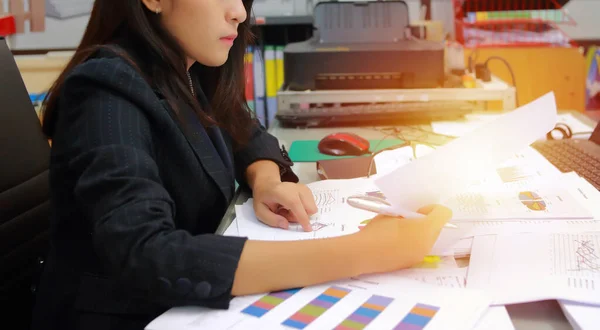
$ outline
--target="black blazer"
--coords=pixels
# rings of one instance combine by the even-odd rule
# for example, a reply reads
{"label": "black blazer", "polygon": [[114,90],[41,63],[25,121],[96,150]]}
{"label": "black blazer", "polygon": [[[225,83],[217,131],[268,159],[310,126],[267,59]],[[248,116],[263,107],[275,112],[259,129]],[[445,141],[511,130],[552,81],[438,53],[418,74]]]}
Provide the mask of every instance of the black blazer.
{"label": "black blazer", "polygon": [[[246,187],[243,171],[253,162],[260,159],[273,160],[288,176],[284,180],[297,181],[290,169],[291,163],[286,153],[281,151],[275,138],[257,124],[247,146],[234,153],[231,139],[225,132],[215,128],[204,129],[194,115],[187,131],[158,92],[124,59],[103,51],[97,56],[76,67],[68,76],[60,100],[60,112],[52,145],[50,172],[51,195],[54,211],[53,218],[52,247],[39,288],[34,316],[34,329],[139,329],[170,307],[182,305],[198,305],[227,309],[231,296],[232,282],[246,238],[221,236],[214,233],[234,193],[236,177],[241,186]],[[189,115],[192,109],[182,108]]]}

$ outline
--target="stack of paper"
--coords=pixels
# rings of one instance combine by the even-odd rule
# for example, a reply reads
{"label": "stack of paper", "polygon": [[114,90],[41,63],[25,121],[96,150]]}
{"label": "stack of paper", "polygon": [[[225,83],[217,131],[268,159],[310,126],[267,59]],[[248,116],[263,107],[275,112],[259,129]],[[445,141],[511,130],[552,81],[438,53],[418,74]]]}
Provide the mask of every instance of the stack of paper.
{"label": "stack of paper", "polygon": [[[312,232],[304,232],[300,225],[292,224],[288,230],[269,227],[256,218],[252,199],[236,207],[236,217],[224,234],[262,240],[297,240],[323,238],[352,234],[361,230],[377,214],[352,207],[346,202],[350,195],[363,195],[381,198],[403,210],[413,211],[427,204],[440,203],[453,209],[453,222],[458,228],[444,228],[427,259],[411,268],[383,274],[370,274],[344,281],[283,292],[235,298],[230,309],[225,311],[186,307],[172,309],[151,323],[147,329],[356,329],[412,329],[416,327],[431,329],[514,329],[504,305],[557,298],[571,324],[577,329],[594,329],[600,322],[600,192],[575,173],[562,173],[528,145],[553,127],[557,119],[553,95],[549,94],[528,105],[476,128],[446,146],[415,159],[405,150],[395,150],[380,154],[375,160],[378,168],[385,169],[373,177],[344,180],[326,180],[309,184],[319,210],[311,219]],[[471,255],[467,266],[454,257]],[[327,306],[319,301],[329,296]]]}
{"label": "stack of paper", "polygon": [[145,327],[149,330],[176,329],[212,329],[216,330],[253,329],[406,329],[453,329],[460,330],[474,327],[487,311],[490,301],[485,295],[473,290],[456,290],[434,287],[410,280],[396,281],[393,285],[368,282],[357,280],[347,280],[309,287],[234,298],[228,311],[216,311],[203,308],[182,307],[172,309]]}
{"label": "stack of paper", "polygon": [[[440,147],[432,152],[407,164],[396,169],[388,174],[377,178],[375,183],[392,204],[399,209],[403,209],[409,212],[417,210],[425,205],[437,203],[467,189],[472,184],[486,178],[490,171],[523,150],[539,137],[552,129],[556,120],[556,106],[553,93],[549,93],[527,105],[499,117],[495,120],[484,124],[473,131]],[[403,189],[397,189],[401,183]]]}

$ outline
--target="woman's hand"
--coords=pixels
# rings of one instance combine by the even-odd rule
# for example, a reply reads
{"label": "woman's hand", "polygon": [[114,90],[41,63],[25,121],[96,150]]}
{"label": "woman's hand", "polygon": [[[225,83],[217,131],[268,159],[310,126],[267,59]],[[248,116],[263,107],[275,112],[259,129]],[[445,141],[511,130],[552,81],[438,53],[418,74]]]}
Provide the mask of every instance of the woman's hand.
{"label": "woman's hand", "polygon": [[434,205],[420,209],[419,213],[426,214],[426,217],[417,219],[408,219],[386,216],[375,216],[357,235],[362,236],[361,241],[367,251],[363,260],[367,264],[362,268],[370,272],[386,272],[410,267],[422,261],[425,256],[430,252],[444,226],[452,218],[452,211],[444,206]]}
{"label": "woman's hand", "polygon": [[283,182],[276,180],[270,180],[268,181],[255,183],[253,191],[253,204],[256,215],[258,219],[269,226],[287,229],[290,222],[295,222],[303,226],[304,231],[313,231],[309,221],[309,217],[317,212],[317,207],[311,190],[306,186],[302,184]]}

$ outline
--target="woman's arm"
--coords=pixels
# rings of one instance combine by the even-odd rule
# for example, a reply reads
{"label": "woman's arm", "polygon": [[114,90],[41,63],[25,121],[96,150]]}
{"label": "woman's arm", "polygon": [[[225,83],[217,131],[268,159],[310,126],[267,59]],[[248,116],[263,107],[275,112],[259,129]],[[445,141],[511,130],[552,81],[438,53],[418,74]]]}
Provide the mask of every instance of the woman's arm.
{"label": "woman's arm", "polygon": [[232,295],[243,295],[283,289],[294,287],[301,287],[354,276],[374,271],[367,266],[364,261],[368,258],[361,246],[361,236],[354,234],[344,236],[325,239],[290,241],[260,241],[248,240],[245,245],[238,266],[232,291]]}
{"label": "woman's arm", "polygon": [[250,189],[254,190],[255,186],[260,183],[271,182],[277,183],[281,182],[280,171],[279,166],[274,162],[270,160],[259,160],[249,165],[246,171],[246,179]]}
{"label": "woman's arm", "polygon": [[[236,171],[236,178],[241,187],[248,189],[252,189],[256,178],[266,173],[269,176],[277,176],[280,181],[297,183],[299,180],[295,173],[290,169],[293,164],[286,151],[281,149],[277,138],[267,132],[263,126],[256,122],[248,141],[241,149],[236,150],[234,154]],[[263,170],[268,167],[268,170]],[[271,164],[267,166],[264,164]]]}
{"label": "woman's arm", "polygon": [[311,285],[356,276],[361,274],[385,272],[409,267],[421,261],[430,251],[444,225],[452,217],[452,212],[444,207],[436,206],[420,210],[427,217],[416,219],[401,219],[393,217],[379,216],[374,218],[358,233],[332,238],[294,241],[247,241],[241,255],[234,281],[232,295],[243,295]]}

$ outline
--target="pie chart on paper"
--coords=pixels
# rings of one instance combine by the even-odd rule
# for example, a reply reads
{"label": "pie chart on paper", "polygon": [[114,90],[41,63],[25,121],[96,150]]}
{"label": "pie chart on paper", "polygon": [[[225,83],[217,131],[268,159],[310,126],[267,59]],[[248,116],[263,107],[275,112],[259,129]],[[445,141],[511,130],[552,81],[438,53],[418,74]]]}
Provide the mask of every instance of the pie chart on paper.
{"label": "pie chart on paper", "polygon": [[545,211],[547,208],[546,202],[536,193],[531,191],[524,191],[519,193],[519,199],[521,203],[531,210],[536,211]]}

